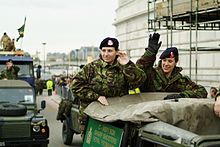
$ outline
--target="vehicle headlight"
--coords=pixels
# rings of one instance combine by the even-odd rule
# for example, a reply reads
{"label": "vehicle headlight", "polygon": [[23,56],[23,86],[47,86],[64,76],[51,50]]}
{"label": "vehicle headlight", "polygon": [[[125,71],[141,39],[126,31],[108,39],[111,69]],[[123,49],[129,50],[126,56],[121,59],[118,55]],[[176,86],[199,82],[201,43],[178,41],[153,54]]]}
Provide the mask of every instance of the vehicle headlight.
{"label": "vehicle headlight", "polygon": [[33,132],[38,133],[46,133],[47,123],[45,120],[42,120],[34,122],[31,123]]}
{"label": "vehicle headlight", "polygon": [[33,127],[33,131],[35,132],[39,132],[40,130],[40,126],[36,125],[34,126]]}
{"label": "vehicle headlight", "polygon": [[39,117],[35,117],[37,118],[33,118],[31,122],[32,131],[31,133],[32,137],[36,139],[41,138],[49,138],[49,128],[47,124],[47,120],[43,118]]}

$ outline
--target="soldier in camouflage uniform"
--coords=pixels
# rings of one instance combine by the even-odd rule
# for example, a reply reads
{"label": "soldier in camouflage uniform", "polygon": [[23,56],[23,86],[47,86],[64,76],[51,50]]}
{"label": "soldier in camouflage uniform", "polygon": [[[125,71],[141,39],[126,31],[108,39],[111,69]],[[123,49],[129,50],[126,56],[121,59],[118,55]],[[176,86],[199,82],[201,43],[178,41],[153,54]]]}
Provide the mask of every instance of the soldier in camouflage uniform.
{"label": "soldier in camouflage uniform", "polygon": [[6,63],[6,69],[4,69],[1,73],[1,79],[9,79],[7,80],[12,79],[17,79],[17,75],[20,69],[20,68],[14,65],[13,64],[12,60],[10,58]]}
{"label": "soldier in camouflage uniform", "polygon": [[0,42],[0,46],[2,44],[4,52],[5,51],[7,51],[11,43],[11,38],[7,35],[6,31],[1,38]]}
{"label": "soldier in camouflage uniform", "polygon": [[42,95],[44,86],[44,83],[42,79],[38,78],[39,79],[36,79],[35,83],[36,87],[35,85],[36,89],[36,95],[39,95],[37,94]]}
{"label": "soldier in camouflage uniform", "polygon": [[144,70],[147,76],[147,80],[145,82],[141,87],[141,91],[150,92],[176,92],[179,94],[171,94],[167,95],[164,99],[172,99],[188,97],[193,98],[205,98],[207,97],[207,93],[206,89],[202,86],[195,83],[188,77],[181,74],[182,68],[176,66],[177,62],[178,62],[179,56],[177,48],[174,47],[168,48],[160,55],[160,59],[159,63],[157,67],[153,67],[153,65],[156,59],[156,55],[160,47],[162,42],[159,42],[160,35],[158,33],[154,33],[153,36],[151,34],[149,40],[148,48],[144,49],[146,50],[144,54],[137,62],[137,66]]}
{"label": "soldier in camouflage uniform", "polygon": [[73,93],[75,97],[80,97],[80,111],[81,117],[80,121],[81,125],[81,131],[84,132],[83,124],[84,126],[86,116],[83,115],[83,111],[92,101],[97,101],[104,105],[109,105],[107,99],[111,97],[122,96],[128,94],[128,90],[138,87],[142,84],[146,77],[144,71],[137,67],[133,62],[129,60],[127,53],[118,49],[119,44],[117,39],[108,37],[103,40],[100,45],[101,53],[100,58],[84,66],[81,71],[77,73],[77,74],[73,79],[71,87]]}

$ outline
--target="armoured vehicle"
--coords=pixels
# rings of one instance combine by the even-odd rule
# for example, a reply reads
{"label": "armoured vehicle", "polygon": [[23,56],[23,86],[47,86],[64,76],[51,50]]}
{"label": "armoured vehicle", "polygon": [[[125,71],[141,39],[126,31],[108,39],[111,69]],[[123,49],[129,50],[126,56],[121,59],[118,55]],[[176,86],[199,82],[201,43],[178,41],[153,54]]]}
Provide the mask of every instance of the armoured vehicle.
{"label": "armoured vehicle", "polygon": [[35,81],[34,72],[33,61],[32,57],[31,57],[25,53],[21,49],[20,51],[18,50],[19,51],[10,52],[4,51],[0,51],[0,71],[4,70],[6,62],[10,59],[12,60],[14,65],[18,66],[20,69],[20,71],[18,73],[18,79],[20,79],[26,81],[33,87],[35,87]]}
{"label": "armoured vehicle", "polygon": [[44,109],[46,105],[46,101],[41,101],[41,108],[37,108],[36,99],[35,93],[33,88],[26,81],[20,80],[0,80],[0,138],[0,146],[4,146],[37,147],[47,147],[49,142],[49,129],[46,118],[43,117],[39,112]]}
{"label": "armoured vehicle", "polygon": [[[85,112],[89,117],[87,124],[85,136],[83,143],[84,147],[94,146],[97,147],[105,146],[120,147],[140,147],[153,146],[157,147],[166,146],[183,146],[208,147],[220,146],[220,119],[214,115],[213,108],[214,100],[205,98],[198,99],[194,98],[187,98],[168,100],[162,100],[169,93],[140,93],[142,94],[127,95],[122,97],[108,98],[110,106],[104,106],[97,102],[91,103],[85,110]],[[64,143],[71,144],[73,135],[75,133],[79,134],[78,113],[77,105],[71,107],[71,112],[63,122]],[[77,98],[73,98],[74,101]]]}

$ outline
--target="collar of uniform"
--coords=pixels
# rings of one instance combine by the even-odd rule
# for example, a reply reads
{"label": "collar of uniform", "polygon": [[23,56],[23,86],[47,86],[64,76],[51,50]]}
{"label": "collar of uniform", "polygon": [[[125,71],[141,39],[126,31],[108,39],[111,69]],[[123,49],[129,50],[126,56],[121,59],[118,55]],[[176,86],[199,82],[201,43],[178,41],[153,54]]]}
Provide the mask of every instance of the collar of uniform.
{"label": "collar of uniform", "polygon": [[120,65],[118,61],[116,59],[113,64],[109,64],[103,60],[101,58],[100,60],[101,62],[103,67],[112,66],[112,67],[119,66]]}

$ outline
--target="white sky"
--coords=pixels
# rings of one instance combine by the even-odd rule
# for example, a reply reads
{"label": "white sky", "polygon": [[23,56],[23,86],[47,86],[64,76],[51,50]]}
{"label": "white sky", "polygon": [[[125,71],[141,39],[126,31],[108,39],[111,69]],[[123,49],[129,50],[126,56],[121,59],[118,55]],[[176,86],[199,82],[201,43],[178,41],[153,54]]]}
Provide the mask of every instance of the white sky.
{"label": "white sky", "polygon": [[[99,46],[99,43],[106,37],[111,36],[115,36],[115,28],[112,24],[114,23],[115,13],[117,6],[117,0],[0,0],[0,11],[1,9],[0,18],[1,18],[0,25],[0,34],[6,32],[12,38],[18,38],[18,33],[17,29],[23,25],[25,16],[26,16],[26,21],[25,32],[22,44],[22,48],[32,54],[35,54],[37,50],[43,54],[43,47],[42,43],[45,42],[47,43],[45,47],[47,52],[63,52],[68,53],[72,49],[79,48],[82,46]],[[21,47],[21,39],[16,45],[17,49]]]}

